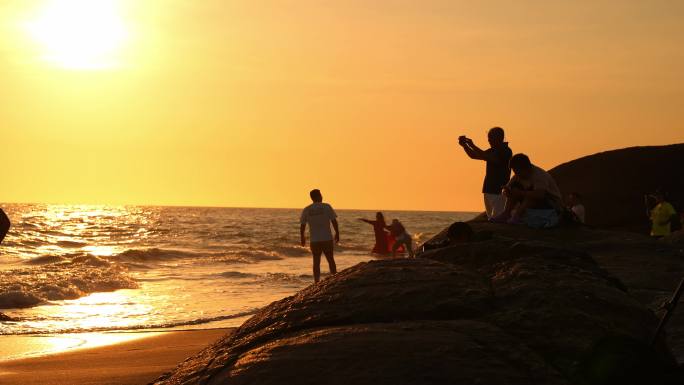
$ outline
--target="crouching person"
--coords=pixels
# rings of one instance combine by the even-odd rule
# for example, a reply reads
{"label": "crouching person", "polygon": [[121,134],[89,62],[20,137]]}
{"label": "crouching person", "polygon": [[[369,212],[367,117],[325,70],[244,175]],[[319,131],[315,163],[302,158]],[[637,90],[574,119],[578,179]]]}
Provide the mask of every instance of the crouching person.
{"label": "crouching person", "polygon": [[562,206],[562,199],[560,191],[552,176],[544,170],[532,164],[526,154],[515,154],[510,161],[510,166],[514,174],[508,184],[503,188],[503,192],[506,197],[504,212],[493,221],[514,224],[524,224],[533,228],[548,228],[558,225],[560,217],[559,213]]}

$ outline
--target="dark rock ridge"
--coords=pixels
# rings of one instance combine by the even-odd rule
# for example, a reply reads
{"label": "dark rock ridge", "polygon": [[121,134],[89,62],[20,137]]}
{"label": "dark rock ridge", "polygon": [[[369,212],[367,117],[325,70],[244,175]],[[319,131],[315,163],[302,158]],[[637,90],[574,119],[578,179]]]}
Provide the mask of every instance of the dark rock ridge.
{"label": "dark rock ridge", "polygon": [[7,321],[12,321],[13,319],[5,314],[1,312],[0,313],[0,322]]}
{"label": "dark rock ridge", "polygon": [[679,210],[684,210],[684,180],[681,176],[684,163],[684,143],[664,146],[634,147],[604,152],[580,158],[558,166],[550,171],[564,194],[576,191],[583,195],[587,213],[587,222],[591,225],[609,228],[618,228],[633,231],[646,232],[648,228],[648,220],[645,215],[644,194],[652,192],[661,187],[669,191],[671,199]]}
{"label": "dark rock ridge", "polygon": [[[375,261],[359,264],[289,297],[268,306],[242,325],[235,334],[226,337],[180,364],[174,371],[156,380],[155,384],[342,384],[571,384],[610,383],[611,378],[636,379],[647,370],[650,384],[675,383],[674,358],[663,340],[652,350],[645,348],[651,363],[646,370],[641,361],[620,366],[615,359],[600,362],[600,371],[593,371],[595,345],[608,337],[645,347],[657,326],[657,317],[647,306],[657,295],[647,290],[633,294],[632,289],[596,260],[594,253],[605,253],[602,257],[610,262],[613,242],[630,243],[653,255],[653,241],[633,235],[577,229],[564,229],[532,232],[522,228],[482,223],[472,226],[496,234],[491,240],[453,246],[424,253],[421,258]],[[677,258],[676,251],[667,249],[668,257]],[[631,284],[639,278],[626,276]]]}

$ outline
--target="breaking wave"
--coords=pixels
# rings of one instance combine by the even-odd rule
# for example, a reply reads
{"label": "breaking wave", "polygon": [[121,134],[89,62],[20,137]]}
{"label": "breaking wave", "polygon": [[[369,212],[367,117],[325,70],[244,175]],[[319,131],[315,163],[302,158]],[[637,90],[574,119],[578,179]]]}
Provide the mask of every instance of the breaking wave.
{"label": "breaking wave", "polygon": [[0,335],[37,335],[50,334],[73,333],[107,332],[112,331],[129,331],[142,330],[165,329],[199,325],[239,318],[254,315],[260,309],[254,309],[248,311],[232,314],[209,317],[204,317],[190,320],[162,323],[155,323],[127,326],[109,326],[82,328],[69,328],[50,330],[25,330],[14,332],[7,332],[0,330]]}
{"label": "breaking wave", "polygon": [[106,258],[112,261],[131,263],[161,262],[177,260],[192,260],[212,262],[239,263],[253,263],[262,261],[283,260],[283,256],[277,251],[271,251],[249,248],[224,252],[198,252],[181,250],[154,248],[149,249],[130,249],[116,255]]}
{"label": "breaking wave", "polygon": [[[178,327],[216,322],[221,325],[234,325],[251,312],[243,312],[291,294],[312,283],[310,249],[299,245],[299,210],[283,209],[244,209],[129,206],[37,205],[2,205],[12,220],[13,229],[3,243],[0,258],[0,311],[6,315],[0,323],[0,334],[28,334]],[[339,270],[369,258],[374,239],[372,228],[356,218],[374,216],[374,211],[339,212],[342,240],[335,250]],[[387,215],[397,216],[407,225],[417,241],[451,223],[456,219],[453,214],[402,212]],[[77,310],[83,305],[88,311],[75,311],[70,300],[96,293],[135,288],[140,290],[112,295],[93,296],[75,303]],[[327,275],[327,265],[322,260],[323,275]]]}
{"label": "breaking wave", "polygon": [[51,301],[76,299],[95,292],[105,292],[128,288],[138,288],[137,283],[129,277],[124,267],[101,258],[90,255],[80,255],[70,259],[63,257],[40,257],[28,262],[35,265],[29,268],[20,268],[3,271],[0,275],[0,309],[23,308],[36,306]]}
{"label": "breaking wave", "polygon": [[257,275],[256,274],[246,273],[235,271],[228,271],[218,274],[218,275],[224,278],[235,278],[239,279],[244,278],[250,278],[257,277]]}

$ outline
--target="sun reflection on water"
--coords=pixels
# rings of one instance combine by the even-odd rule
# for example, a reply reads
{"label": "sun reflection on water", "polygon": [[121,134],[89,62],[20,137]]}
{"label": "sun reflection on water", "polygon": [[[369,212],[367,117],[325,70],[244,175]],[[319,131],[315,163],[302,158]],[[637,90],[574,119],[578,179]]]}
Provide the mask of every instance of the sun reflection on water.
{"label": "sun reflection on water", "polygon": [[[12,219],[13,229],[3,243],[0,277],[0,310],[15,321],[0,324],[0,358],[14,337],[26,337],[26,343],[35,343],[33,348],[21,348],[26,353],[104,344],[120,338],[118,331],[145,331],[174,328],[236,327],[262,306],[289,295],[311,283],[311,263],[307,250],[296,245],[297,211],[291,210],[65,205],[15,204],[2,207]],[[350,236],[339,256],[338,269],[342,269],[368,260],[366,227],[361,227],[354,218],[371,214],[365,211],[345,214]],[[453,214],[446,213],[433,220],[435,214],[403,213],[409,222],[427,221],[426,232],[442,228],[453,220]]]}
{"label": "sun reflection on water", "polygon": [[19,336],[0,336],[0,361],[29,357],[41,356],[49,354],[81,349],[93,348],[127,342],[138,339],[156,336],[164,332],[101,332],[99,333],[79,333],[55,335]]}
{"label": "sun reflection on water", "polygon": [[51,329],[65,331],[97,330],[138,328],[147,324],[154,324],[154,304],[141,301],[139,291],[126,289],[113,292],[102,292],[94,293],[84,297],[73,300],[66,300],[42,306],[40,310],[42,316],[34,323],[26,322],[27,327],[45,328],[45,319],[51,319]]}
{"label": "sun reflection on water", "polygon": [[15,225],[16,230],[8,234],[7,243],[18,245],[10,250],[23,258],[31,258],[37,255],[67,255],[75,253],[84,253],[101,257],[108,257],[124,251],[127,245],[146,241],[152,234],[150,219],[156,217],[153,213],[138,207],[81,205],[44,205],[23,214],[20,222]]}

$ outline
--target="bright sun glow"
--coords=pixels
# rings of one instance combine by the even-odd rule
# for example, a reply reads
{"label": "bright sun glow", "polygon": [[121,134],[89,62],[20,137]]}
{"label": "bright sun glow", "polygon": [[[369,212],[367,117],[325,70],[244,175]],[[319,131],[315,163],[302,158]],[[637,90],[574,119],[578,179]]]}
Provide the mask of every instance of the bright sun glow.
{"label": "bright sun glow", "polygon": [[43,58],[49,62],[62,67],[72,69],[103,69],[115,67],[120,64],[122,49],[128,37],[128,31],[121,15],[121,3],[116,0],[49,0],[41,9],[35,19],[26,24],[30,35],[42,46]]}

